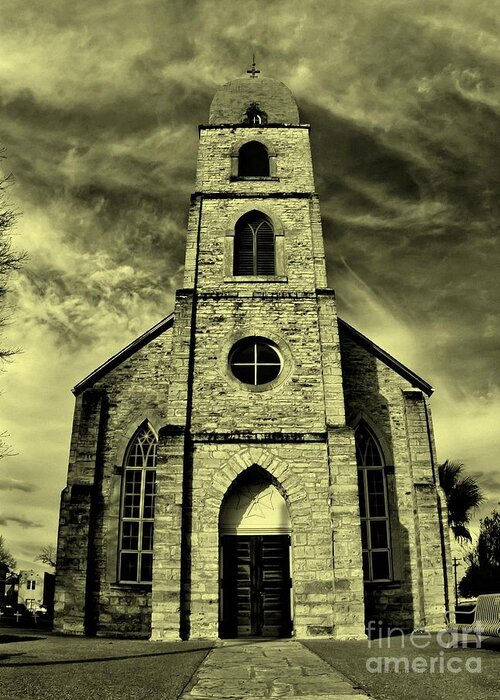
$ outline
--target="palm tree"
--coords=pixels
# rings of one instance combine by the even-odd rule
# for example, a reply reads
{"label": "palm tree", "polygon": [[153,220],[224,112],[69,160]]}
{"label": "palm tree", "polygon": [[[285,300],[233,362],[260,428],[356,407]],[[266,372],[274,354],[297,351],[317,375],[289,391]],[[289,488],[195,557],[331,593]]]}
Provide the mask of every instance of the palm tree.
{"label": "palm tree", "polygon": [[465,540],[472,541],[468,526],[472,514],[484,499],[479,486],[473,477],[462,475],[464,464],[447,460],[438,467],[439,482],[445,494],[448,511],[448,523],[458,541]]}

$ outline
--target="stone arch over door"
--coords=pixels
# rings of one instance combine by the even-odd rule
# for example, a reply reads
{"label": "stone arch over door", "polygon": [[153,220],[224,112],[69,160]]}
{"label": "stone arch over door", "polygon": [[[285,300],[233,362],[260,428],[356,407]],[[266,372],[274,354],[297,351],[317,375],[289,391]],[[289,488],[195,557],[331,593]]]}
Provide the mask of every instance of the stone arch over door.
{"label": "stone arch over door", "polygon": [[[311,550],[303,546],[305,535],[317,510],[318,490],[310,491],[300,480],[292,465],[278,453],[280,444],[271,448],[251,445],[233,445],[228,455],[228,445],[214,446],[206,456],[213,462],[209,473],[203,472],[204,454],[198,453],[199,467],[194,473],[193,503],[197,505],[193,509],[191,561],[191,583],[189,615],[190,638],[217,636],[220,622],[220,548],[219,515],[225,498],[236,479],[253,466],[260,467],[277,489],[285,501],[289,512],[292,532],[291,539],[292,558],[295,563],[292,569],[292,577],[299,587],[304,587],[303,575],[311,558]],[[329,520],[325,519],[320,531],[331,544],[331,534],[326,532]],[[293,587],[294,610],[296,606],[297,588]]]}
{"label": "stone arch over door", "polygon": [[290,515],[293,523],[293,516],[299,502],[308,499],[303,487],[286,461],[282,460],[270,450],[259,448],[247,448],[236,453],[224,463],[216,480],[214,480],[213,487],[220,495],[220,500],[216,507],[219,512],[226,494],[237,477],[250,467],[257,466],[269,474],[274,484],[282,494],[290,510]]}
{"label": "stone arch over door", "polygon": [[290,636],[292,629],[292,583],[290,553],[291,519],[285,491],[271,474],[256,463],[244,470],[235,478],[222,501],[219,516],[220,551],[219,634],[223,637],[241,637],[250,636],[279,637]]}
{"label": "stone arch over door", "polygon": [[227,492],[222,502],[219,517],[219,530],[220,534],[235,535],[258,534],[266,535],[271,534],[291,534],[291,522],[288,504],[279,486],[268,472],[255,464],[242,472],[235,480]]}

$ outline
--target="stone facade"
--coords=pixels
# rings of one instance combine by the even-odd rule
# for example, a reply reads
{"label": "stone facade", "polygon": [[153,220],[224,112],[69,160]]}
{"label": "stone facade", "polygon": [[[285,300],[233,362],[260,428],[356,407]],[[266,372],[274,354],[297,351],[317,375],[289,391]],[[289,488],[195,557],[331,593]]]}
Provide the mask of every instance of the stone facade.
{"label": "stone facade", "polygon": [[447,527],[442,519],[445,500],[437,483],[436,471],[437,467],[429,407],[425,394],[384,362],[347,325],[341,325],[341,351],[346,411],[349,424],[355,424],[361,417],[373,425],[384,452],[389,495],[394,571],[394,581],[386,585],[366,586],[366,603],[371,619],[381,619],[389,624],[409,628],[440,625],[442,621],[442,605],[443,585],[448,598],[450,581],[449,572],[436,566],[444,551],[449,550]]}
{"label": "stone facade", "polygon": [[[55,625],[60,632],[136,636],[164,639],[217,637],[223,630],[221,564],[224,549],[219,518],[227,495],[247,474],[264,474],[284,498],[289,508],[292,628],[296,636],[364,637],[366,618],[406,627],[438,625],[447,602],[449,557],[442,498],[436,483],[436,461],[428,403],[429,385],[337,317],[334,292],[327,286],[319,204],[314,185],[308,126],[300,124],[296,104],[287,87],[268,78],[243,78],[222,87],[213,100],[208,126],[201,126],[196,186],[188,221],[184,286],[177,294],[175,312],[76,386],[77,397],[67,487],[62,493],[56,590]],[[118,564],[125,456],[138,427],[147,423],[157,436],[153,582],[121,582]],[[382,581],[363,581],[362,552],[355,429],[362,421],[374,433],[383,457],[390,536],[391,576]],[[274,275],[234,275],[235,229],[242,216],[256,210],[272,224],[275,262]],[[264,338],[276,348],[282,363],[280,374],[268,384],[249,384],[238,380],[230,366],[231,348],[245,338]],[[238,149],[253,140],[265,145],[269,157],[269,174],[252,177],[238,176]],[[248,105],[260,110],[262,121],[247,123]]]}

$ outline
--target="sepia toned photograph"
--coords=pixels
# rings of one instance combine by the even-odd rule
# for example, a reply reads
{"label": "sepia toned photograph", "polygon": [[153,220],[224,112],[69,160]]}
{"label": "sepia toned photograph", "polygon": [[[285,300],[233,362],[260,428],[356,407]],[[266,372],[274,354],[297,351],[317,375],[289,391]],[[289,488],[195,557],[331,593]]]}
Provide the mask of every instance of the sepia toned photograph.
{"label": "sepia toned photograph", "polygon": [[500,3],[481,0],[374,0],[234,3],[227,0],[161,0],[4,3],[0,104],[0,700],[254,700],[261,698],[425,700],[500,698]]}

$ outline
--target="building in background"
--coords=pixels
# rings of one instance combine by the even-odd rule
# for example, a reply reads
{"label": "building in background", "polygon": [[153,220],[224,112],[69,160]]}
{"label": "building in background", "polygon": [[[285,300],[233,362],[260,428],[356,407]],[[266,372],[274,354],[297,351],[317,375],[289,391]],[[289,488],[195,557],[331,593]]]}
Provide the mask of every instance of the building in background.
{"label": "building in background", "polygon": [[297,104],[287,87],[254,71],[219,88],[212,102],[208,124],[201,126],[196,182],[189,215],[183,288],[177,292],[175,311],[75,386],[76,404],[67,486],[62,493],[56,581],[55,628],[60,632],[150,637],[154,640],[209,637],[278,636],[362,638],[369,619],[408,628],[440,626],[448,599],[450,579],[445,505],[436,478],[436,460],[428,398],[433,390],[427,382],[337,316],[334,290],[328,287],[318,195],[315,191],[308,125],[300,122]]}
{"label": "building in background", "polygon": [[17,604],[26,606],[29,611],[39,608],[43,603],[43,599],[44,579],[41,574],[33,570],[21,570],[18,575],[17,594]]}

